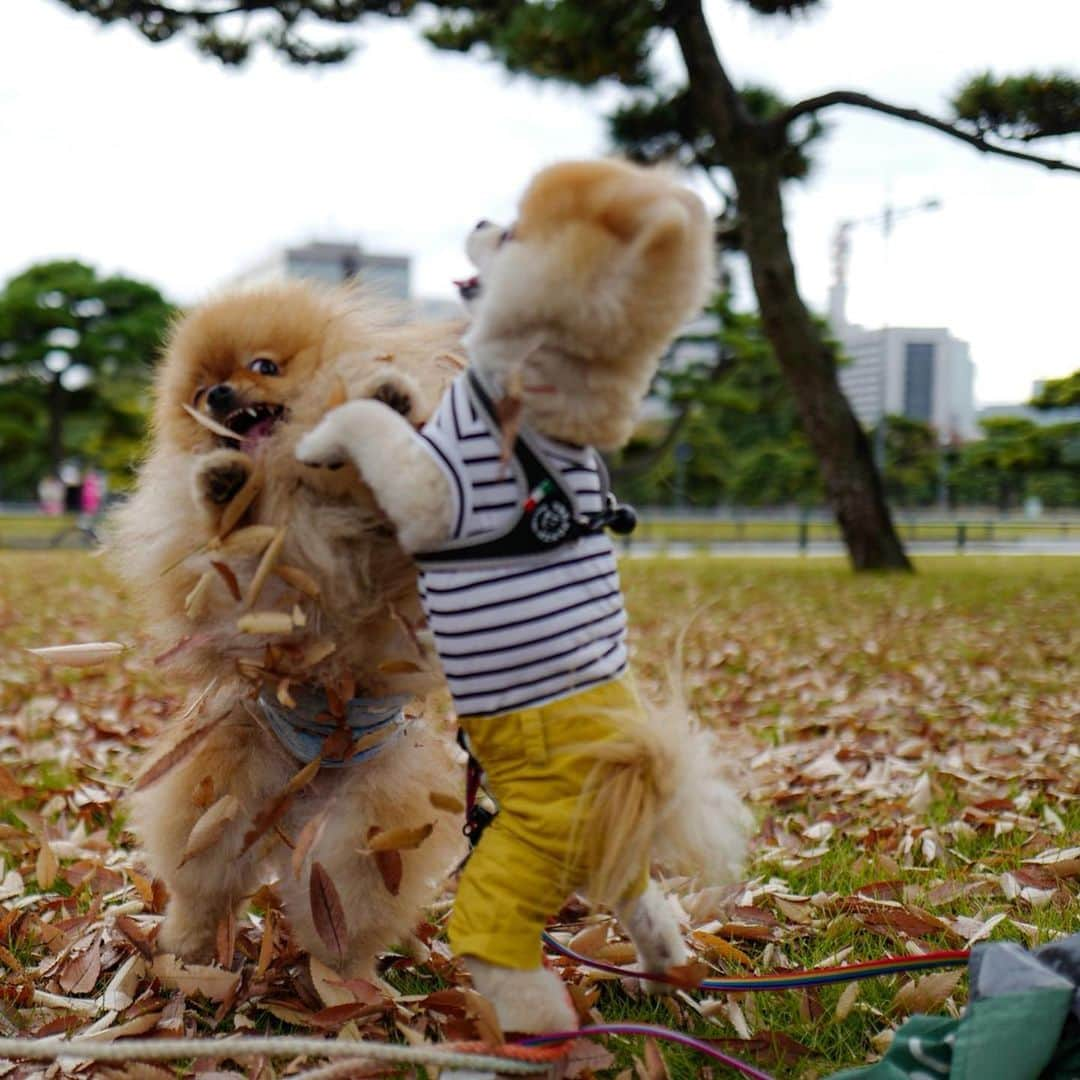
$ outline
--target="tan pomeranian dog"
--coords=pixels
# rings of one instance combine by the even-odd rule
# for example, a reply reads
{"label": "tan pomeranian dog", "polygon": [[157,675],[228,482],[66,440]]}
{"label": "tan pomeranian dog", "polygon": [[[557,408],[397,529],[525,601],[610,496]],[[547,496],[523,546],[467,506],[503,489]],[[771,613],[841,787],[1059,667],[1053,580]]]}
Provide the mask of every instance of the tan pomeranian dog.
{"label": "tan pomeranian dog", "polygon": [[[351,973],[371,976],[374,953],[407,938],[424,904],[460,853],[460,825],[449,814],[461,769],[443,726],[420,719],[411,698],[440,684],[423,636],[413,568],[367,488],[346,472],[317,474],[295,462],[295,445],[333,405],[358,397],[379,398],[410,424],[421,424],[463,362],[448,351],[459,342],[459,325],[404,325],[375,298],[293,282],[221,295],[193,309],[174,326],[156,377],[152,445],[133,496],[114,518],[110,544],[116,569],[134,590],[165,665],[192,690],[187,713],[174,722],[135,786],[131,822],[150,870],[167,884],[169,899],[158,947],[190,959],[212,956],[218,926],[272,873],[298,943],[325,961]],[[312,903],[323,905],[343,912],[346,934],[313,918]]]}
{"label": "tan pomeranian dog", "polygon": [[540,936],[545,922],[574,889],[611,905],[634,942],[642,969],[656,975],[685,964],[687,953],[671,908],[648,873],[652,860],[714,883],[739,874],[749,817],[724,775],[724,753],[679,705],[659,709],[639,697],[628,665],[625,616],[612,544],[603,529],[620,521],[597,448],[616,449],[626,441],[661,354],[684,320],[700,309],[711,283],[711,224],[702,202],[668,173],[613,160],[553,165],[534,178],[521,199],[518,220],[507,229],[482,221],[467,243],[480,274],[461,286],[474,316],[465,340],[471,366],[453,384],[421,432],[379,401],[352,401],[334,410],[298,446],[299,459],[314,467],[353,463],[419,565],[424,608],[462,727],[500,810],[465,866],[449,927],[450,946],[464,959],[478,990],[493,1001],[503,1030],[533,1032],[574,1027],[577,1017],[556,975],[542,967]]}

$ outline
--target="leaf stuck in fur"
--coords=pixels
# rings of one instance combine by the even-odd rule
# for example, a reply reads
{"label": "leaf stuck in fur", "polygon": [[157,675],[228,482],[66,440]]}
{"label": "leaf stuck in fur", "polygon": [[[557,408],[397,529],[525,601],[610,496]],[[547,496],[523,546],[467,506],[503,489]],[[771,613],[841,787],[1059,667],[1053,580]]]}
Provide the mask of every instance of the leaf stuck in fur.
{"label": "leaf stuck in fur", "polygon": [[218,526],[217,538],[220,543],[234,530],[245,513],[250,507],[261,490],[263,481],[262,465],[260,461],[256,461],[244,484],[225,507]]}
{"label": "leaf stuck in fur", "polygon": [[417,848],[430,836],[434,829],[435,823],[431,822],[423,825],[414,827],[404,826],[379,831],[369,836],[367,849],[363,854],[402,850],[409,850]]}
{"label": "leaf stuck in fur", "polygon": [[338,959],[339,963],[343,961],[347,950],[348,934],[344,910],[339,894],[329,874],[319,861],[312,863],[309,881],[309,900],[314,926],[321,941]]}
{"label": "leaf stuck in fur", "polygon": [[304,570],[284,564],[277,564],[273,569],[273,574],[290,586],[310,597],[317,598],[320,594],[320,587],[313,577]]}
{"label": "leaf stuck in fur", "polygon": [[232,441],[241,442],[242,436],[197,410],[187,403],[183,403],[182,407],[196,422],[215,434]]}
{"label": "leaf stuck in fur", "polygon": [[207,570],[201,576],[187,595],[184,602],[185,614],[193,621],[199,620],[206,612],[209,605],[210,591],[215,575],[213,570]]}
{"label": "leaf stuck in fur", "polygon": [[[403,860],[398,850],[372,850],[372,855],[387,891],[394,896],[398,896],[403,872]],[[382,830],[378,826],[373,826],[368,830],[367,840],[369,847]]]}
{"label": "leaf stuck in fur", "polygon": [[275,535],[265,550],[247,591],[244,601],[244,610],[250,610],[258,598],[262,588],[274,565],[284,543],[286,532],[286,528],[282,527],[277,530]]}
{"label": "leaf stuck in fur", "polygon": [[304,861],[308,854],[317,844],[326,826],[328,819],[328,813],[324,811],[306,821],[298,836],[291,857],[291,866],[293,871],[294,879],[299,880]]}
{"label": "leaf stuck in fur", "polygon": [[253,977],[257,979],[265,975],[269,967],[273,954],[274,926],[274,913],[272,908],[268,908],[265,914],[262,937],[256,966]]}
{"label": "leaf stuck in fur", "polygon": [[261,554],[277,533],[276,526],[256,524],[237,529],[223,540],[218,537],[213,537],[207,546],[212,550],[216,550],[230,557],[250,557]]}
{"label": "leaf stuck in fur", "polygon": [[336,651],[337,647],[336,643],[328,639],[318,639],[307,644],[304,648],[300,661],[301,666],[306,669],[313,667]]}
{"label": "leaf stuck in fur", "polygon": [[294,628],[293,620],[290,613],[266,611],[248,613],[237,620],[237,629],[242,633],[254,635],[275,635],[291,633]]}
{"label": "leaf stuck in fur", "polygon": [[465,808],[464,803],[458,798],[452,795],[441,792],[433,791],[429,793],[429,801],[434,808],[455,814],[463,813]]}
{"label": "leaf stuck in fur", "polygon": [[240,809],[240,803],[233,794],[225,794],[210,806],[198,819],[192,828],[178,864],[178,868],[183,866],[191,859],[205,851],[219,841],[228,825],[236,816]]}
{"label": "leaf stuck in fur", "polygon": [[30,648],[26,650],[51,664],[73,667],[85,667],[111,660],[125,653],[129,646],[116,642],[93,642],[47,647]]}
{"label": "leaf stuck in fur", "polygon": [[227,710],[221,710],[190,732],[174,745],[169,751],[156,761],[139,777],[134,787],[134,791],[140,791],[151,785],[190,755],[195,748],[227,714]]}
{"label": "leaf stuck in fur", "polygon": [[222,562],[212,560],[211,565],[216,572],[222,579],[225,583],[234,601],[240,602],[242,594],[240,590],[238,581],[234,572],[228,565]]}

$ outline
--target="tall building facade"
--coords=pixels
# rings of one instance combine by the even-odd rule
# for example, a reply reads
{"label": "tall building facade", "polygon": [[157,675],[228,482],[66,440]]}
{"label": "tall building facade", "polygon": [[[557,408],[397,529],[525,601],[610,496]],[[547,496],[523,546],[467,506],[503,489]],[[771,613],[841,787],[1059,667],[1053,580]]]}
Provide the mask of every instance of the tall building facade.
{"label": "tall building facade", "polygon": [[900,415],[932,425],[942,443],[978,437],[974,398],[974,370],[968,343],[956,338],[946,328],[898,327],[871,329],[848,323],[843,315],[843,296],[830,296],[831,327],[849,361],[838,370],[840,384],[861,424],[869,428],[875,427],[883,415]]}

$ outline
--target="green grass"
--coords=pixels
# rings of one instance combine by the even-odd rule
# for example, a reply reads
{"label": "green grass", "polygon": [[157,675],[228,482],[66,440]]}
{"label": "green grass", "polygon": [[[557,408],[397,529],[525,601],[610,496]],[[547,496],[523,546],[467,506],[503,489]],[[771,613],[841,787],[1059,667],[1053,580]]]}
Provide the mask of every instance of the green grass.
{"label": "green grass", "polygon": [[[989,937],[1038,943],[1075,930],[1080,918],[1076,878],[1062,877],[1049,901],[1006,897],[1000,882],[1045,848],[1080,844],[1080,795],[1075,756],[1080,619],[1080,558],[918,558],[916,575],[851,574],[843,560],[627,559],[622,565],[638,680],[654,694],[678,676],[695,711],[720,734],[762,828],[747,875],[753,891],[774,880],[790,895],[816,897],[809,924],[792,921],[760,891],[752,903],[778,919],[772,944],[732,937],[757,970],[818,965],[844,948],[854,960],[906,953],[912,938],[900,929],[872,929],[844,904],[873,882],[897,882],[903,904],[947,924],[919,939],[928,948],[957,948],[953,922],[1005,915]],[[89,722],[118,713],[146,745],[182,694],[151,663],[128,598],[110,581],[102,562],[83,553],[0,553],[0,735],[8,735],[0,761],[26,790],[14,806],[46,816],[52,828],[71,827],[70,795],[82,784],[129,778],[137,758],[120,743],[94,757]],[[875,1036],[902,1020],[891,1009],[904,976],[863,981],[854,1009],[841,1021],[834,1014],[842,987],[743,995],[737,999],[753,1034],[780,1032],[807,1049],[805,1057],[728,1049],[784,1080],[824,1077],[872,1057]],[[737,1032],[724,1014],[703,1019],[681,999],[644,999],[606,981],[596,1004],[602,1019],[659,1023],[706,1037],[734,1038]],[[46,671],[22,647],[77,639],[132,641],[136,652],[106,670]],[[32,893],[37,842],[10,805],[0,810],[8,841],[3,862],[19,869]],[[396,966],[386,977],[401,995],[427,993],[441,985],[433,969]],[[119,801],[81,817],[113,845],[129,842]],[[37,933],[10,935],[5,946],[28,968],[50,955]],[[702,1062],[687,1050],[663,1047],[672,1080],[702,1077]],[[638,1040],[611,1039],[615,1075],[642,1055]],[[256,999],[246,1009],[262,1031],[296,1030],[259,1008]],[[920,810],[907,805],[917,777],[925,775],[931,788]],[[812,768],[837,753],[850,777]],[[802,834],[825,823],[835,830],[820,842]],[[919,845],[927,833],[941,846],[932,860]],[[79,913],[89,910],[90,890],[76,889]],[[980,805],[1008,799],[1015,810],[980,810]],[[1048,829],[1047,808],[1063,822],[1060,833]],[[72,891],[61,879],[51,890],[56,897]],[[881,781],[859,786],[872,767]],[[214,1009],[192,1012],[202,1026]],[[953,1001],[962,1007],[966,989],[961,983]],[[950,895],[951,883],[973,890]],[[690,904],[693,890],[675,889]],[[1011,832],[994,828],[1015,818]]]}

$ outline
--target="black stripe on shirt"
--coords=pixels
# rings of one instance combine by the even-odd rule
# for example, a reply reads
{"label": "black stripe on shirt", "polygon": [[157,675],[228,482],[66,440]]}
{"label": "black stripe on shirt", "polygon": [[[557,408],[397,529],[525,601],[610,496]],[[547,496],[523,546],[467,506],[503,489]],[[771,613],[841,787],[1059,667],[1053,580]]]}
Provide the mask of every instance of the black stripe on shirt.
{"label": "black stripe on shirt", "polygon": [[[467,694],[452,694],[455,706],[459,706],[464,700],[487,697],[504,692],[512,688],[525,688],[549,681],[563,675],[572,675],[585,670],[603,661],[620,647],[621,642],[615,642],[604,653],[565,672],[551,674],[524,682],[512,682],[504,687]],[[528,706],[523,703],[516,703],[509,708],[517,710]],[[573,689],[576,693],[582,686],[574,685]],[[610,674],[604,678],[611,678]]]}
{"label": "black stripe on shirt", "polygon": [[568,628],[562,628],[552,633],[510,645],[504,644],[493,648],[470,650],[466,652],[456,653],[447,652],[440,647],[438,651],[440,660],[453,659],[469,659],[484,656],[493,655],[526,648],[567,635],[592,626],[618,615],[625,615],[621,607],[614,611],[592,618]]}
{"label": "black stripe on shirt", "polygon": [[514,605],[520,605],[534,599],[552,595],[561,591],[586,586],[594,582],[612,578],[617,571],[613,568],[601,573],[577,580],[566,582],[556,587],[543,589],[537,592],[529,593],[452,610],[429,607],[427,614],[431,616],[459,616],[472,615],[476,612]]}
{"label": "black stripe on shirt", "polygon": [[[455,679],[467,681],[471,679],[504,673],[518,673],[533,667],[556,660],[582,650],[595,641],[605,641],[625,636],[625,626],[621,625],[615,630],[595,637],[584,643],[578,643],[559,652],[546,654],[541,658],[522,663],[509,660],[505,663],[493,668],[468,671],[460,674],[444,670],[448,683],[452,685]],[[562,672],[558,670],[547,676],[553,678]],[[512,651],[509,647],[504,651]],[[603,656],[609,655],[606,651]]]}
{"label": "black stripe on shirt", "polygon": [[[509,573],[496,573],[490,577],[465,584],[442,588],[434,586],[425,580],[425,589],[428,594],[447,594],[481,588],[493,584],[501,584],[510,580],[542,573],[595,559],[612,556],[611,550],[605,546],[604,550],[591,554],[564,560]],[[437,571],[424,576],[433,576]]]}
{"label": "black stripe on shirt", "polygon": [[431,630],[437,638],[462,637],[477,637],[523,625],[538,623],[548,619],[557,617],[582,606],[599,603],[604,600],[621,595],[619,590],[615,589],[603,594],[592,597],[587,597],[577,603],[568,605],[557,610],[543,615],[517,620],[502,624],[460,631],[437,630],[432,625]]}

